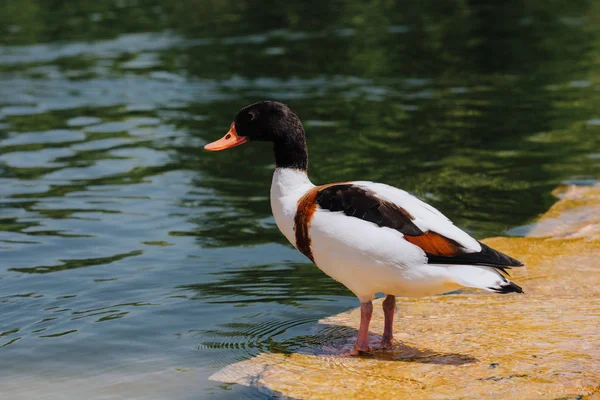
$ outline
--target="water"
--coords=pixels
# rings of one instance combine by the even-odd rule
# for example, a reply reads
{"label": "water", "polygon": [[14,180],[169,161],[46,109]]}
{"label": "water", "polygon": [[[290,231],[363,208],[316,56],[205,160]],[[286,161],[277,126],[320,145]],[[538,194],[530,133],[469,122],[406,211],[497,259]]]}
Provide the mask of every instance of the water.
{"label": "water", "polygon": [[226,2],[106,1],[61,5],[35,0],[6,3],[0,21],[0,119],[0,391],[10,398],[141,398],[172,399],[269,397],[258,390],[212,383],[207,377],[228,364],[264,352],[293,352],[329,348],[347,333],[343,329],[318,332],[312,328],[317,320],[358,304],[347,290],[325,276],[285,242],[270,213],[268,194],[273,165],[271,151],[266,144],[254,144],[217,154],[203,152],[202,145],[223,136],[238,108],[264,98],[286,101],[301,117],[308,133],[311,178],[318,183],[353,179],[381,181],[407,189],[432,203],[476,237],[525,233],[529,224],[553,203],[552,189],[562,183],[587,184],[598,182],[600,137],[599,3],[590,1],[551,4],[532,2],[370,3],[351,1],[307,6],[301,1],[279,4]]}

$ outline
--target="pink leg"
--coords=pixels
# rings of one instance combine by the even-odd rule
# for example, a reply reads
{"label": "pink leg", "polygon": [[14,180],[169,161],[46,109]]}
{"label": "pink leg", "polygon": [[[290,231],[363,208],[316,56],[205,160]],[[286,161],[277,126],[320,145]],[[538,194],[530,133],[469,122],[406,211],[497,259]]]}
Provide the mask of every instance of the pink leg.
{"label": "pink leg", "polygon": [[384,332],[382,337],[381,346],[382,349],[388,348],[392,347],[393,337],[393,322],[395,307],[395,295],[387,295],[385,299],[382,304],[383,309],[385,318],[384,327]]}
{"label": "pink leg", "polygon": [[369,345],[369,326],[372,315],[373,310],[373,306],[371,301],[368,302],[361,303],[361,317],[359,330],[358,337],[353,349],[350,353],[352,355],[359,355],[360,352],[368,352],[373,350]]}

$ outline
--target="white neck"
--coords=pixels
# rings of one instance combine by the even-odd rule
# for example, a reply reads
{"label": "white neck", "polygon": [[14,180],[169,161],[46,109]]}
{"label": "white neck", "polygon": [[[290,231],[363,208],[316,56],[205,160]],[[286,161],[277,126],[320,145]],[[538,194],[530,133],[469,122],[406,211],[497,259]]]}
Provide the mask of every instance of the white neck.
{"label": "white neck", "polygon": [[271,192],[275,191],[284,196],[300,191],[304,192],[310,188],[314,187],[307,176],[307,172],[301,170],[289,168],[276,168],[273,176]]}

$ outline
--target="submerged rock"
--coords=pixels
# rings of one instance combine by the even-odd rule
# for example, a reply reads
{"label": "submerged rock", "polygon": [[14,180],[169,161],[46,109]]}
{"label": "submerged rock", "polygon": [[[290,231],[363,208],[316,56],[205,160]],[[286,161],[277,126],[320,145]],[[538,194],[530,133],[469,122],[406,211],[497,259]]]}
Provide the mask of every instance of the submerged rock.
{"label": "submerged rock", "polygon": [[[252,359],[231,365],[212,376],[212,380],[258,386],[294,398],[465,398],[510,398],[529,399],[552,398],[600,398],[600,186],[571,187],[557,193],[561,198],[540,220],[525,238],[490,238],[484,242],[523,261],[527,266],[511,270],[511,276],[525,289],[525,294],[498,295],[475,291],[416,299],[398,298],[395,325],[396,344],[392,350],[376,352],[362,357],[342,357],[325,350],[290,354],[264,353]],[[321,320],[322,334],[327,335],[331,326],[347,329],[346,344],[350,347],[359,321],[359,308]],[[382,332],[384,320],[379,299],[375,304],[371,332]],[[379,336],[372,335],[373,345],[378,344]]]}

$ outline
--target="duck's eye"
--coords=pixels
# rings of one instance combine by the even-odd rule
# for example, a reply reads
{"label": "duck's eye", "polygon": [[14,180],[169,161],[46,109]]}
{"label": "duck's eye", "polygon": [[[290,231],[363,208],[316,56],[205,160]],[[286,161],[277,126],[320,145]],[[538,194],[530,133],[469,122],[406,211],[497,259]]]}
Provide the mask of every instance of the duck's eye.
{"label": "duck's eye", "polygon": [[251,112],[250,112],[246,114],[246,117],[248,121],[253,121],[255,118],[255,114]]}

